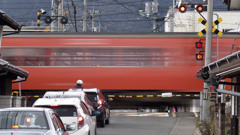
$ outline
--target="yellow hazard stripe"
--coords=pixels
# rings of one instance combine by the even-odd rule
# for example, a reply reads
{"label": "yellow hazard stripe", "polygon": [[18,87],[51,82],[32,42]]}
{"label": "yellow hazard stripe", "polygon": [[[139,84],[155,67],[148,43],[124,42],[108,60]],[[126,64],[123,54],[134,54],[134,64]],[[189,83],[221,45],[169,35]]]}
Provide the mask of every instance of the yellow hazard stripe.
{"label": "yellow hazard stripe", "polygon": [[212,30],[212,32],[216,33],[220,38],[223,34],[222,32],[221,32],[217,29],[213,27]]}
{"label": "yellow hazard stripe", "polygon": [[213,27],[217,25],[221,22],[223,21],[221,17],[219,18],[215,21],[214,21],[212,25],[213,25]]}
{"label": "yellow hazard stripe", "polygon": [[223,34],[223,33],[219,31],[219,33],[217,34],[220,38]]}
{"label": "yellow hazard stripe", "polygon": [[110,97],[114,98],[116,96],[114,95],[108,95],[108,97],[109,97],[112,98]]}
{"label": "yellow hazard stripe", "polygon": [[207,23],[204,19],[200,18],[197,20],[204,25],[205,25],[206,27]]}
{"label": "yellow hazard stripe", "polygon": [[206,33],[206,28],[204,29],[198,33],[198,36],[201,37]]}
{"label": "yellow hazard stripe", "polygon": [[201,33],[200,31],[198,34],[199,37],[202,37],[203,35],[202,31]]}

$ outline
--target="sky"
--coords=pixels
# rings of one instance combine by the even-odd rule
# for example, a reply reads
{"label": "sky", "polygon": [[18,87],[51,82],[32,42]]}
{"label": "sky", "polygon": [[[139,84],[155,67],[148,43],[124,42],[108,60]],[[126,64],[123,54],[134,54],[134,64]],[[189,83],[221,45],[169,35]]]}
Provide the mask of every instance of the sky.
{"label": "sky", "polygon": [[[91,17],[90,12],[94,10],[96,11],[100,11],[101,15],[95,16],[95,27],[100,27],[101,32],[153,32],[153,18],[152,14],[148,17],[144,14],[140,14],[139,10],[145,10],[145,2],[152,2],[152,0],[87,0],[87,8],[88,12],[87,23],[87,31],[90,32],[91,30]],[[47,11],[47,14],[41,16],[41,26],[48,26],[44,21],[45,17],[51,15],[50,11],[51,9],[51,0],[0,0],[0,10],[4,11],[19,24],[25,26],[37,26],[37,13],[38,9],[43,9]],[[71,32],[76,32],[76,28],[74,26],[74,4],[76,7],[76,12],[77,31],[80,32],[82,31],[83,7],[83,0],[64,0],[64,11],[67,11],[66,17],[68,18],[69,22],[65,25],[66,31]],[[158,32],[164,32],[164,19],[169,9],[173,2],[172,0],[158,0],[159,5],[158,8],[157,18],[162,20],[157,22]],[[219,11],[226,10],[227,6],[222,3],[222,0],[214,0],[214,10]],[[186,0],[186,3],[190,3],[195,4],[199,3],[204,4],[202,0]]]}

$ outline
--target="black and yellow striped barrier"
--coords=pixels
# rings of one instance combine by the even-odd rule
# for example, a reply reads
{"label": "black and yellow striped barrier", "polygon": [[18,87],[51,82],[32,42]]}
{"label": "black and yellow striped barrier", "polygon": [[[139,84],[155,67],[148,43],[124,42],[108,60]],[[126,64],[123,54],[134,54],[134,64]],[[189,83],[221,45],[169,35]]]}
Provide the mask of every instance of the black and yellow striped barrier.
{"label": "black and yellow striped barrier", "polygon": [[[157,98],[155,97],[160,98],[167,98],[165,97],[164,97],[160,94],[156,95],[107,95],[108,98]],[[201,95],[199,94],[173,94],[172,97],[198,97]]]}
{"label": "black and yellow striped barrier", "polygon": [[[219,36],[220,38],[223,34],[223,33],[217,29],[215,28],[213,28],[219,24],[219,23],[223,21],[221,17],[219,18],[215,21],[213,22],[212,27],[213,25],[212,32],[213,32]],[[202,24],[206,26],[207,26],[207,21],[201,18],[199,18],[198,21]],[[200,37],[204,35],[205,33],[206,35],[206,28],[204,29],[198,33],[199,38]]]}
{"label": "black and yellow striped barrier", "polygon": [[[128,94],[124,95],[118,95],[110,94],[112,95],[107,95],[108,98],[157,98],[155,97],[160,98],[167,98],[163,96],[161,95],[163,94],[151,95],[153,94],[149,95],[151,94],[143,95],[126,95]],[[172,97],[200,97],[200,94],[191,94],[183,93],[181,94],[172,94],[171,98]],[[40,98],[43,96],[41,95],[28,95],[24,97],[31,98]],[[19,92],[18,91],[14,91],[13,90],[12,95],[14,95],[18,96]]]}

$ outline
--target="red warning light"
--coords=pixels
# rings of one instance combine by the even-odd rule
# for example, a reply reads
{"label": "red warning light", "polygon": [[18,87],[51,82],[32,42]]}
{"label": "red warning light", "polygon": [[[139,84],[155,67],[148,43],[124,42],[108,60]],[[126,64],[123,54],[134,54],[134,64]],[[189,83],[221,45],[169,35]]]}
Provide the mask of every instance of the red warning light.
{"label": "red warning light", "polygon": [[50,107],[58,107],[60,105],[56,104],[51,104]]}
{"label": "red warning light", "polygon": [[203,54],[196,54],[196,60],[203,60]]}
{"label": "red warning light", "polygon": [[199,12],[203,12],[203,6],[201,5],[197,5],[196,10]]}
{"label": "red warning light", "polygon": [[197,42],[196,41],[195,46],[197,49],[201,49],[203,47],[203,43],[201,42]]}
{"label": "red warning light", "polygon": [[45,52],[45,55],[51,55],[51,52]]}
{"label": "red warning light", "polygon": [[187,9],[185,5],[181,5],[179,8],[179,11],[182,13],[186,12]]}

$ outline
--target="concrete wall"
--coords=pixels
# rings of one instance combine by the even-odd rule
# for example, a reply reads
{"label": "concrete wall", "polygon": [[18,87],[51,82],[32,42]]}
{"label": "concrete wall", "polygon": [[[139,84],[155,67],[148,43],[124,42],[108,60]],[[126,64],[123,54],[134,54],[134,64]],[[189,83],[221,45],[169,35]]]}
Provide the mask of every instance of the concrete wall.
{"label": "concrete wall", "polygon": [[9,96],[1,95],[0,98],[0,108],[16,107],[26,107],[26,99],[25,97],[13,96]]}

